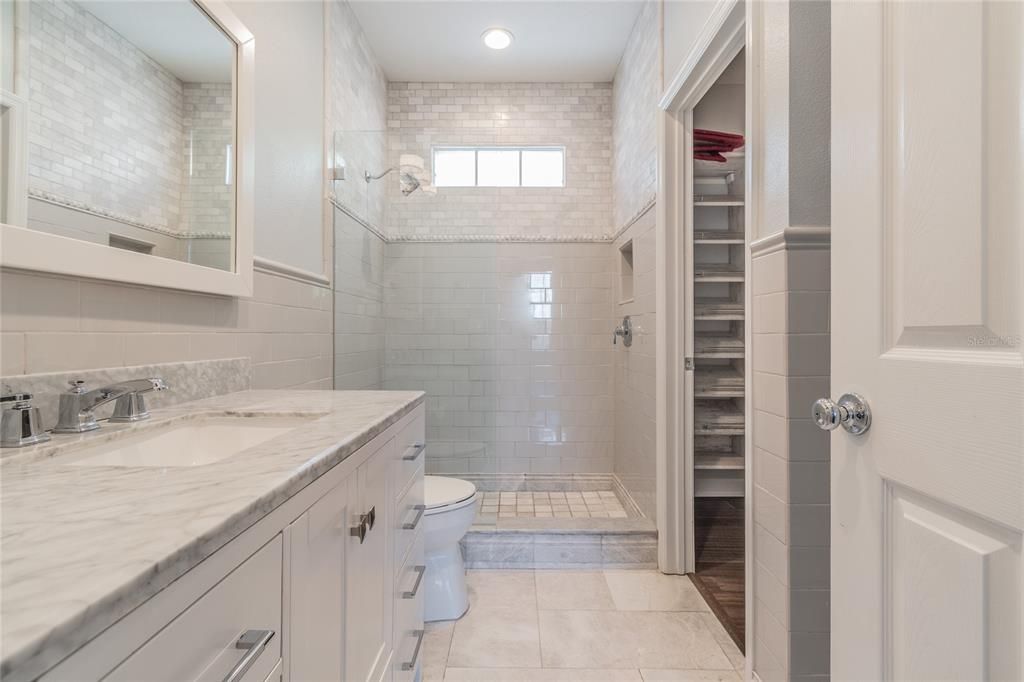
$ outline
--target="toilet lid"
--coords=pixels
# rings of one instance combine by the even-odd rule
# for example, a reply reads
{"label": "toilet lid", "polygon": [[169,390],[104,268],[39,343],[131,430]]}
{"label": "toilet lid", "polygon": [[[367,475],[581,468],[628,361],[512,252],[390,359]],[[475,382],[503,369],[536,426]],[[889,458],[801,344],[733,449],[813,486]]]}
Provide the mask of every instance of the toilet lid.
{"label": "toilet lid", "polygon": [[428,510],[455,505],[472,499],[476,492],[476,486],[471,482],[456,478],[429,475],[424,477],[424,494],[425,506]]}

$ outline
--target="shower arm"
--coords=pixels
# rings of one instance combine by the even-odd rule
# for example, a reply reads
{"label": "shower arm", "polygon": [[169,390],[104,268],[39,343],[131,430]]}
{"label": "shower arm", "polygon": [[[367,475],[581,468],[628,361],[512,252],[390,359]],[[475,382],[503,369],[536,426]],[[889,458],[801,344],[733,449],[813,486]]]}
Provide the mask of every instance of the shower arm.
{"label": "shower arm", "polygon": [[396,167],[392,167],[387,169],[379,174],[375,175],[372,174],[368,171],[364,171],[364,178],[367,183],[372,181],[377,180],[382,178],[391,172],[396,170]]}

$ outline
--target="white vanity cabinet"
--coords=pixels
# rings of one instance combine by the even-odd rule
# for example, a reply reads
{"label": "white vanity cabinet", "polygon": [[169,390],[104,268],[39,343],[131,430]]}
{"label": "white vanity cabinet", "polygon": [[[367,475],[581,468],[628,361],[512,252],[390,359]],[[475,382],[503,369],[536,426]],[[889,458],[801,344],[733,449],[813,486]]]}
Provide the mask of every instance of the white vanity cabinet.
{"label": "white vanity cabinet", "polygon": [[[422,582],[423,564],[422,519],[424,409],[421,404],[388,429],[270,512],[267,516],[145,602],[41,677],[45,680],[136,680],[262,682],[295,682],[333,680],[352,682],[412,681],[417,677],[423,629]],[[245,637],[264,646],[245,649]]]}

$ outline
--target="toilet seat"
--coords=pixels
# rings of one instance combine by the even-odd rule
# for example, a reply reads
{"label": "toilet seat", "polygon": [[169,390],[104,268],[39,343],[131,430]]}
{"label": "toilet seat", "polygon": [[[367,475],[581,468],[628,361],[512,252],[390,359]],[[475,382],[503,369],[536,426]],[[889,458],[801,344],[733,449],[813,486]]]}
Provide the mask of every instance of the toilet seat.
{"label": "toilet seat", "polygon": [[441,476],[429,476],[424,476],[424,493],[425,515],[431,515],[455,510],[470,505],[475,501],[476,487],[473,483],[460,479]]}

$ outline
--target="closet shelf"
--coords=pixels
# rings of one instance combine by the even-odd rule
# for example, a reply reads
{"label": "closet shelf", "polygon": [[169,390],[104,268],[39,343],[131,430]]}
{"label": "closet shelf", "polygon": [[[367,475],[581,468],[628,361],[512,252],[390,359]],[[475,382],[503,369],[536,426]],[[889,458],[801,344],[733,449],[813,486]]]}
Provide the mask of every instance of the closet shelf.
{"label": "closet shelf", "polygon": [[712,367],[706,368],[698,367],[694,376],[694,398],[717,399],[743,397],[745,392],[744,376],[733,367]]}
{"label": "closet shelf", "polygon": [[740,282],[744,281],[744,271],[742,265],[737,265],[729,263],[699,264],[694,263],[694,280],[698,282]]}
{"label": "closet shelf", "polygon": [[698,195],[694,197],[694,207],[741,207],[745,205],[744,198],[740,196],[720,195],[709,194],[711,195]]}
{"label": "closet shelf", "polygon": [[744,339],[732,334],[715,335],[711,334],[694,335],[694,357],[706,359],[744,359]]}
{"label": "closet shelf", "polygon": [[744,234],[741,232],[718,230],[710,230],[708,231],[695,231],[693,240],[695,244],[744,244]]}
{"label": "closet shelf", "polygon": [[738,151],[736,152],[726,152],[722,154],[727,158],[727,162],[723,163],[695,159],[693,166],[695,179],[719,179],[724,178],[728,175],[738,173],[743,171],[745,163],[745,156],[743,152]]}
{"label": "closet shelf", "polygon": [[699,450],[695,452],[694,464],[694,468],[698,470],[741,470],[745,469],[744,456],[733,453],[711,452],[704,452]]}
{"label": "closet shelf", "polygon": [[694,400],[694,436],[707,435],[744,435],[744,414],[733,402],[711,401],[701,400]]}
{"label": "closet shelf", "polygon": [[744,306],[742,302],[722,299],[704,298],[695,298],[694,320],[744,320]]}

